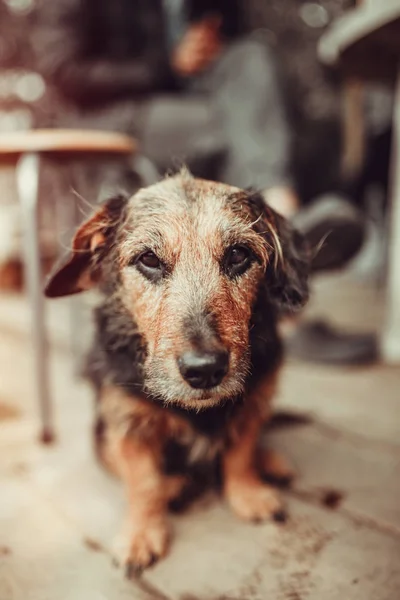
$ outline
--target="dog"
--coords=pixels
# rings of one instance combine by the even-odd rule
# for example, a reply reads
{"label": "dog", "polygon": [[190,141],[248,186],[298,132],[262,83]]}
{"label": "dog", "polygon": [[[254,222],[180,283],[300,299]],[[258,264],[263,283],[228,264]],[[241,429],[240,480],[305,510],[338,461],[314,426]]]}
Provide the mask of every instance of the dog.
{"label": "dog", "polygon": [[260,431],[271,415],[271,404],[282,359],[282,349],[277,329],[279,313],[300,308],[307,300],[308,253],[305,244],[285,220],[266,205],[261,194],[198,178],[185,171],[135,193],[130,199],[119,196],[106,201],[76,232],[70,257],[48,280],[45,292],[48,297],[63,296],[98,287],[103,299],[95,311],[96,334],[86,367],[97,397],[96,448],[103,463],[123,480],[130,505],[124,529],[121,559],[127,574],[137,574],[167,553],[170,536],[167,515],[169,503],[180,496],[188,483],[189,474],[201,465],[219,465],[222,481],[222,493],[236,515],[246,520],[285,519],[285,515],[279,494],[261,479],[260,468],[282,476],[289,469],[277,455],[259,449]]}

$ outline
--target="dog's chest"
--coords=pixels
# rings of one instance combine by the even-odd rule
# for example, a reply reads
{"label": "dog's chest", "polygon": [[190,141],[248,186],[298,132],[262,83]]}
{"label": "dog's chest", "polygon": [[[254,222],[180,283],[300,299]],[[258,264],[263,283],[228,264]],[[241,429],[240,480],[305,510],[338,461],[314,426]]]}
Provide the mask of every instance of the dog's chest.
{"label": "dog's chest", "polygon": [[205,436],[200,435],[196,435],[191,437],[173,438],[166,440],[164,451],[164,472],[168,474],[187,473],[191,471],[206,468],[215,463],[223,448],[224,444],[223,438],[211,439]]}
{"label": "dog's chest", "polygon": [[169,473],[184,471],[192,468],[196,469],[200,466],[205,466],[214,462],[222,451],[226,443],[230,423],[239,405],[232,404],[210,409],[199,413],[191,412],[181,409],[174,409],[174,413],[187,425],[181,429],[167,439],[165,446],[165,470]]}

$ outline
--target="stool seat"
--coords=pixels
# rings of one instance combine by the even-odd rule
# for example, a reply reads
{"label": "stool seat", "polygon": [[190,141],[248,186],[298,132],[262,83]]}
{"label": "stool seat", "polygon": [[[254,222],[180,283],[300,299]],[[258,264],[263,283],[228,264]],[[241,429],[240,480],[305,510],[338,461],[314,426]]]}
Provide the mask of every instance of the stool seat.
{"label": "stool seat", "polygon": [[369,79],[392,82],[396,79],[400,52],[400,0],[375,0],[352,10],[336,21],[321,37],[318,49],[319,57],[325,64],[339,68],[348,75]]}
{"label": "stool seat", "polygon": [[16,155],[34,152],[44,153],[48,152],[65,153],[93,153],[132,154],[137,148],[135,140],[127,135],[106,131],[63,129],[38,129],[34,130],[0,133],[0,155]]}

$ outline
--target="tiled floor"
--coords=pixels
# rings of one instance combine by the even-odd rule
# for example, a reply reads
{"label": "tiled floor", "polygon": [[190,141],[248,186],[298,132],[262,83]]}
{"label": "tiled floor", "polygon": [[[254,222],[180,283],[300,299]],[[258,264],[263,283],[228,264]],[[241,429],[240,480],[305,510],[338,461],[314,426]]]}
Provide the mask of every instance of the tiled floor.
{"label": "tiled floor", "polygon": [[[112,541],[123,513],[123,496],[119,484],[100,470],[92,456],[90,436],[91,398],[85,383],[74,381],[66,343],[66,304],[53,304],[50,317],[53,343],[53,384],[59,440],[55,447],[43,448],[35,443],[35,411],[30,385],[31,362],[26,330],[27,310],[24,301],[6,298],[0,300],[0,600],[238,600],[400,600],[400,369],[378,366],[361,369],[332,369],[292,363],[285,367],[276,408],[307,416],[302,425],[276,427],[269,435],[269,444],[286,452],[299,473],[293,489],[286,494],[291,519],[283,527],[270,523],[256,526],[238,522],[218,498],[207,496],[186,514],[174,518],[175,540],[168,558],[134,582],[126,581],[112,563]],[[338,323],[364,329],[379,327],[382,321],[381,295],[375,290],[335,279],[320,281],[310,311],[316,315],[333,314]],[[335,491],[336,507],[326,506]]]}

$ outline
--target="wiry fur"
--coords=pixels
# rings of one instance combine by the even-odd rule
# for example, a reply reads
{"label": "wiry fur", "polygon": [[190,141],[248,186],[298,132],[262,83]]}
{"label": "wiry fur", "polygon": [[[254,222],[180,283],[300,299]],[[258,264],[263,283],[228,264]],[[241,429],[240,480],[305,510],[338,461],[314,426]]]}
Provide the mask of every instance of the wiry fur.
{"label": "wiry fur", "polygon": [[[281,359],[281,346],[277,332],[278,311],[299,308],[307,298],[307,259],[302,244],[285,221],[265,205],[262,197],[229,186],[196,179],[184,172],[141,191],[128,200],[117,198],[106,203],[76,234],[72,258],[53,276],[47,287],[48,296],[66,295],[97,285],[103,293],[103,301],[95,312],[96,336],[88,361],[87,373],[98,393],[98,451],[107,465],[124,479],[130,498],[128,541],[124,559],[127,564],[145,567],[165,551],[168,537],[165,516],[166,504],[182,491],[190,468],[221,456],[225,495],[237,514],[245,518],[264,518],[280,510],[280,501],[272,490],[261,482],[256,473],[257,441],[261,426],[269,416],[269,405]],[[229,353],[229,368],[221,383],[210,389],[194,389],[183,378],[178,367],[177,358],[193,348],[222,349]],[[229,277],[223,269],[227,250],[234,245],[246,246],[252,253],[251,265],[239,276]],[[137,267],[134,259],[150,249],[163,262],[164,276],[158,280],[149,280]]]}

